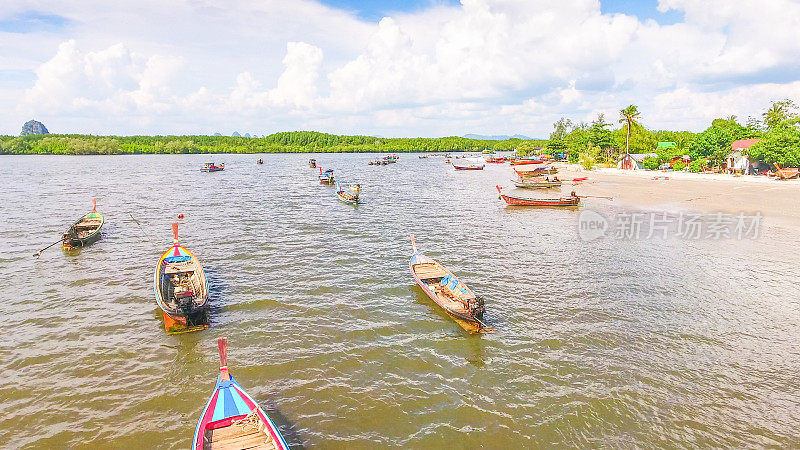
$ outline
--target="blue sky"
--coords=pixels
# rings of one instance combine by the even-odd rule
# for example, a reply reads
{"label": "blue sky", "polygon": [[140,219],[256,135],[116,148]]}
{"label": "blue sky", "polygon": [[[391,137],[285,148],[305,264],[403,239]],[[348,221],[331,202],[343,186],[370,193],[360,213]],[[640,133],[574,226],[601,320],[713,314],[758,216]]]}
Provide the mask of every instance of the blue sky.
{"label": "blue sky", "polygon": [[[341,9],[354,12],[363,20],[376,21],[395,12],[414,12],[434,6],[460,6],[460,0],[408,0],[404,1],[382,0],[369,1],[359,0],[321,0],[324,4]],[[683,15],[678,11],[671,10],[664,13],[657,10],[658,0],[601,0],[601,10],[605,13],[622,13],[636,16],[642,20],[652,19],[663,25],[678,23]]]}
{"label": "blue sky", "polygon": [[796,36],[800,5],[797,0],[660,0],[675,9],[660,13],[657,0],[606,0],[599,4],[586,0],[455,0],[364,1],[338,0],[206,0],[202,2],[156,2],[89,0],[15,0],[0,12],[0,133],[17,134],[23,122],[36,117],[54,132],[109,134],[229,134],[235,130],[258,135],[297,129],[337,133],[394,136],[445,136],[471,133],[546,136],[560,117],[589,122],[602,112],[611,122],[622,108],[635,103],[642,112],[642,124],[653,129],[703,130],[718,116],[758,117],[774,101],[789,98],[800,103],[800,40]]}

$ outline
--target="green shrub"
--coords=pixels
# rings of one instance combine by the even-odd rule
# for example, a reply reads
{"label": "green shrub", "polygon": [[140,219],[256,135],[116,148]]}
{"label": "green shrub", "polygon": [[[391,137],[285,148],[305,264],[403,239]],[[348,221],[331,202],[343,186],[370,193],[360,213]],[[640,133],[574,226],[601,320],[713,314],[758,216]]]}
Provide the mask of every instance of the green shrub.
{"label": "green shrub", "polygon": [[686,168],[686,164],[681,161],[677,161],[672,165],[672,169],[675,171],[681,171],[685,169]]}
{"label": "green shrub", "polygon": [[689,164],[689,171],[693,173],[698,173],[702,172],[702,170],[706,163],[706,160],[702,159],[698,159],[693,161]]}
{"label": "green shrub", "polygon": [[657,170],[660,165],[660,161],[658,158],[654,157],[648,157],[644,159],[642,163],[645,169],[652,170]]}
{"label": "green shrub", "polygon": [[594,157],[587,152],[580,154],[578,158],[578,163],[582,165],[584,169],[588,170],[592,170],[596,162]]}

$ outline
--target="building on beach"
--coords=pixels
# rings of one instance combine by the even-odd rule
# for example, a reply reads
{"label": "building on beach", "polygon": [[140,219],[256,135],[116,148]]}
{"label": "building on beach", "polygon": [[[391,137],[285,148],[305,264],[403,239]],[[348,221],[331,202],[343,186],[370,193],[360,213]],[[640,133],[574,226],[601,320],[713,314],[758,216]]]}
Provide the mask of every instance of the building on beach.
{"label": "building on beach", "polygon": [[628,153],[629,154],[622,155],[618,161],[617,168],[627,170],[639,170],[644,169],[643,162],[645,158],[651,157],[656,158],[659,156],[655,153],[632,154]]}
{"label": "building on beach", "polygon": [[763,165],[759,162],[752,163],[747,155],[743,153],[750,148],[750,147],[761,140],[757,139],[744,139],[735,141],[731,145],[731,152],[726,159],[725,171],[731,173],[735,173],[750,174],[759,169]]}

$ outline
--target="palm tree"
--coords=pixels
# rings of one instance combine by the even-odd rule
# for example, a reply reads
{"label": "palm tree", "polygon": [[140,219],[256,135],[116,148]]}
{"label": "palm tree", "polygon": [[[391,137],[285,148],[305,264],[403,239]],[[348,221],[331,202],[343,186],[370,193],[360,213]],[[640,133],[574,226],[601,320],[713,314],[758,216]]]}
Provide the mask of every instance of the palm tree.
{"label": "palm tree", "polygon": [[637,120],[642,116],[635,105],[631,105],[626,108],[620,110],[620,116],[619,123],[624,123],[627,125],[626,146],[626,154],[629,153],[629,144],[631,129],[632,125],[637,124]]}

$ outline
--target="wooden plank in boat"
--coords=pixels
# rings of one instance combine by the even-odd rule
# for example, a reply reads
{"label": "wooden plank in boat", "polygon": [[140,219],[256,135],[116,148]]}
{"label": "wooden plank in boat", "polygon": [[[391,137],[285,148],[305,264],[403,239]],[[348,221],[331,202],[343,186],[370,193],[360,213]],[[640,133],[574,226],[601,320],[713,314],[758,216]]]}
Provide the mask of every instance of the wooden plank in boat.
{"label": "wooden plank in boat", "polygon": [[256,449],[274,449],[275,447],[271,441],[267,442],[270,437],[262,431],[255,429],[251,429],[244,431],[240,426],[234,425],[222,428],[207,431],[205,436],[204,449],[217,450],[233,450]]}
{"label": "wooden plank in boat", "polygon": [[190,262],[172,263],[168,264],[165,269],[165,273],[169,275],[173,274],[191,272],[197,271],[197,265],[192,261],[188,261]]}
{"label": "wooden plank in boat", "polygon": [[414,266],[414,270],[416,275],[422,280],[434,278],[441,278],[447,275],[447,272],[439,266],[435,264],[431,263],[422,263]]}

